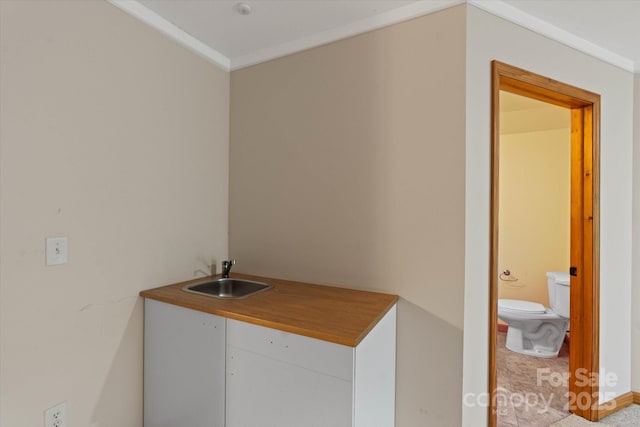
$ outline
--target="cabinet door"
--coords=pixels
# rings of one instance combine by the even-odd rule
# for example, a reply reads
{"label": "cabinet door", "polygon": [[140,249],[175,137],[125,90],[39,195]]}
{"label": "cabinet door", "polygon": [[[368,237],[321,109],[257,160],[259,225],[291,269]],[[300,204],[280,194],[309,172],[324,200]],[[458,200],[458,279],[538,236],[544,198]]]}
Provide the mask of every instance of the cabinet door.
{"label": "cabinet door", "polygon": [[225,377],[225,318],[147,299],[145,303],[144,427],[224,427]]}
{"label": "cabinet door", "polygon": [[353,371],[353,348],[232,320],[227,320],[227,427],[346,427],[352,425]]}

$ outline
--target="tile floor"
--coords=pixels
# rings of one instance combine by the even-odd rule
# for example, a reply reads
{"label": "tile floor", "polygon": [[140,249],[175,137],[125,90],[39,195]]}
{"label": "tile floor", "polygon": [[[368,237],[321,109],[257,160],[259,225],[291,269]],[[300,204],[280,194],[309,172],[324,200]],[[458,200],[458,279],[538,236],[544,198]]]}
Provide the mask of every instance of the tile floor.
{"label": "tile floor", "polygon": [[567,403],[567,387],[561,379],[563,375],[568,375],[569,354],[567,344],[563,345],[558,358],[549,359],[532,357],[519,354],[506,349],[505,344],[506,333],[498,332],[497,339],[496,362],[497,366],[498,399],[497,403],[498,417],[498,427],[546,427],[571,414],[563,408]]}

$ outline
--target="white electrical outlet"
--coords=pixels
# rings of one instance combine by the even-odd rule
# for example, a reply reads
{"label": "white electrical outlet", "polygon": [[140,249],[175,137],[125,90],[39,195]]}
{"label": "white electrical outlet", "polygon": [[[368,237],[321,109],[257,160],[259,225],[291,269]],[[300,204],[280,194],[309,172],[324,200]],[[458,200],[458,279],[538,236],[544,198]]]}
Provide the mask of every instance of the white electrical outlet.
{"label": "white electrical outlet", "polygon": [[68,259],[68,241],[67,237],[47,237],[46,240],[46,265],[50,266],[53,265],[58,265],[67,263]]}
{"label": "white electrical outlet", "polygon": [[67,421],[66,408],[66,402],[63,402],[51,408],[50,408],[45,411],[45,427],[68,427]]}

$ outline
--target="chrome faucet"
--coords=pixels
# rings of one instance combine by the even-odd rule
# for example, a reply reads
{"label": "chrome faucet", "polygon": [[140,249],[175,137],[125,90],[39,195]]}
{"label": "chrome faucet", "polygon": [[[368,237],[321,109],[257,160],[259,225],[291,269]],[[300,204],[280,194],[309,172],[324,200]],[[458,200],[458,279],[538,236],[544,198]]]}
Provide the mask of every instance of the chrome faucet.
{"label": "chrome faucet", "polygon": [[227,278],[229,277],[229,273],[232,267],[236,263],[235,259],[231,260],[226,260],[222,261],[222,278]]}

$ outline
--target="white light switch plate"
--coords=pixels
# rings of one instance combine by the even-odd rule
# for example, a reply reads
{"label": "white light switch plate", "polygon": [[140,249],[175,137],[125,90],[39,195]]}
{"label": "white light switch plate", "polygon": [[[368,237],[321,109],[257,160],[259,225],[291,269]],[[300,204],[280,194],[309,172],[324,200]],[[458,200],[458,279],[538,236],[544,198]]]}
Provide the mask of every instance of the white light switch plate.
{"label": "white light switch plate", "polygon": [[68,262],[68,241],[67,237],[47,237],[46,240],[46,265],[57,265],[64,264]]}

